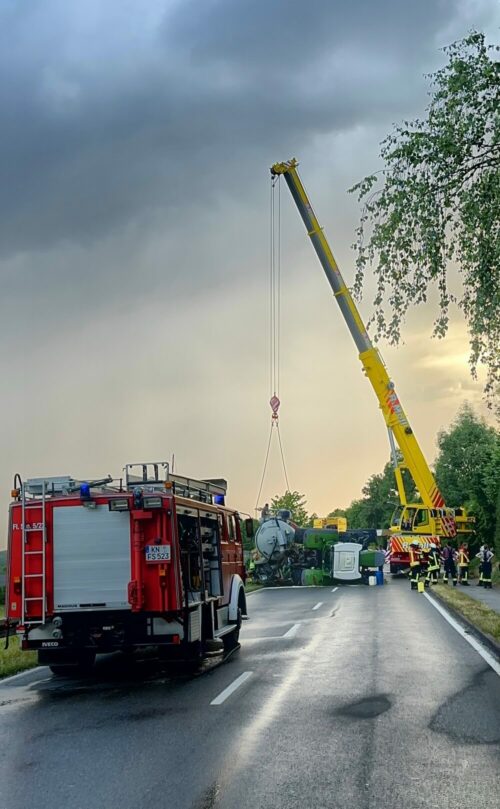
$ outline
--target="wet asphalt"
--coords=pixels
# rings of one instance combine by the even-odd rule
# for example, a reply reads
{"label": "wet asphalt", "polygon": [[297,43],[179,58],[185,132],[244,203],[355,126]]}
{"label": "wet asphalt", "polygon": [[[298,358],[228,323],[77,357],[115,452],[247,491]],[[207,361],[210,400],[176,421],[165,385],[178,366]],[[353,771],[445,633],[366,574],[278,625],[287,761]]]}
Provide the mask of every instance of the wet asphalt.
{"label": "wet asphalt", "polygon": [[[0,684],[0,809],[265,809],[336,809],[497,808],[500,804],[500,678],[423,596],[409,591],[406,581],[381,587],[301,588],[261,591],[248,597],[251,619],[243,625],[240,650],[221,666],[212,661],[200,673],[164,668],[149,659],[131,665],[114,656],[99,661],[96,678],[74,681],[54,678],[45,667]],[[243,684],[219,704],[210,704],[217,698],[241,676]]]}

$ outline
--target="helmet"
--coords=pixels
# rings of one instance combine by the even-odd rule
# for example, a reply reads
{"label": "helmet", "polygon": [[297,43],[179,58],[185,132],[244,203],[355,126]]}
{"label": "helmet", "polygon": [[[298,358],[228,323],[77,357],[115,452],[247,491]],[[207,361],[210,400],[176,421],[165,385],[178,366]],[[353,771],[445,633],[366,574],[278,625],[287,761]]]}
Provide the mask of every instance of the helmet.
{"label": "helmet", "polygon": [[409,544],[413,547],[418,547],[419,545],[418,541],[414,540]]}
{"label": "helmet", "polygon": [[434,550],[437,549],[437,545],[434,543],[430,543],[430,548]]}

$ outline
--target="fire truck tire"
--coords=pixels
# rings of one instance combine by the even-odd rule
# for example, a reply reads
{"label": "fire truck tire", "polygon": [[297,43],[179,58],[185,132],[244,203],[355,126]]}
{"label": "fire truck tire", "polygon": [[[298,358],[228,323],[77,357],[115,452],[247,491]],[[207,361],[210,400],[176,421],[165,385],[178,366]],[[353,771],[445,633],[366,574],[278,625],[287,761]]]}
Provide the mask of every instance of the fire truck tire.
{"label": "fire truck tire", "polygon": [[232,650],[238,646],[240,630],[242,625],[243,615],[241,607],[238,607],[237,615],[237,619],[234,630],[223,637],[224,644],[224,648],[226,653]]}

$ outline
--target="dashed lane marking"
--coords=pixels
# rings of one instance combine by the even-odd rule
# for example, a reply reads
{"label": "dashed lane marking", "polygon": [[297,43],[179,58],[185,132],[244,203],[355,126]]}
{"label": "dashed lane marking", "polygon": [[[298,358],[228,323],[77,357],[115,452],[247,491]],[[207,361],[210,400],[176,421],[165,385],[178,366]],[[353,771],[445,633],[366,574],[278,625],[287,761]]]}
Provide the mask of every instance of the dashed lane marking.
{"label": "dashed lane marking", "polygon": [[432,605],[459,634],[463,637],[488,664],[500,677],[500,664],[487,650],[484,646],[464,629],[447,611],[430,596],[424,592],[425,597]]}
{"label": "dashed lane marking", "polygon": [[252,676],[253,672],[247,671],[242,674],[237,678],[225,689],[214,699],[210,703],[210,705],[220,705],[224,703],[232,694]]}
{"label": "dashed lane marking", "polygon": [[312,607],[312,611],[317,610],[322,606],[323,602],[319,602],[314,606]]}
{"label": "dashed lane marking", "polygon": [[338,587],[334,587],[331,591],[333,593],[337,591],[338,589]]}
{"label": "dashed lane marking", "polygon": [[301,625],[300,623],[296,623],[281,637],[286,638],[291,638],[295,636],[297,632]]}

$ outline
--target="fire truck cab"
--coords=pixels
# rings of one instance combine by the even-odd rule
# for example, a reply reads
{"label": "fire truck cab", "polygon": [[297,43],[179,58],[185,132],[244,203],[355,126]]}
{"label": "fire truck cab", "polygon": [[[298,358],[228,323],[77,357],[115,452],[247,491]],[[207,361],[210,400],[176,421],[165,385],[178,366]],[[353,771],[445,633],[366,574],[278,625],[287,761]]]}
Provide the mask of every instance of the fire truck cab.
{"label": "fire truck cab", "polygon": [[33,478],[24,482],[17,475],[9,517],[6,613],[10,623],[16,625],[23,649],[38,650],[39,662],[50,666],[54,672],[66,674],[92,665],[97,653],[154,646],[162,656],[180,659],[200,659],[210,650],[228,651],[237,644],[242,617],[246,615],[245,575],[239,514],[225,506],[226,480],[196,480],[172,474],[167,462],[128,464],[121,480],[78,481],[70,477]]}

